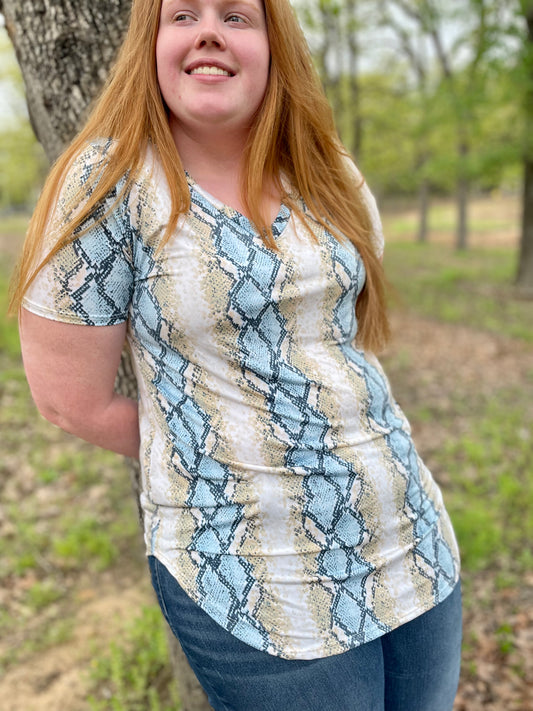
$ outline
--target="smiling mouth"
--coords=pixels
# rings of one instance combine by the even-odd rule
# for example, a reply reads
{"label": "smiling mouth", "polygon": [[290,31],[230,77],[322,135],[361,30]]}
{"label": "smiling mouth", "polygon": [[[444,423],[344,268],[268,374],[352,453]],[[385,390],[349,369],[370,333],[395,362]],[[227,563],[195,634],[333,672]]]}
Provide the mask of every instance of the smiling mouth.
{"label": "smiling mouth", "polygon": [[197,67],[187,72],[190,75],[197,75],[220,76],[226,76],[231,77],[235,75],[231,72],[220,67],[206,65]]}

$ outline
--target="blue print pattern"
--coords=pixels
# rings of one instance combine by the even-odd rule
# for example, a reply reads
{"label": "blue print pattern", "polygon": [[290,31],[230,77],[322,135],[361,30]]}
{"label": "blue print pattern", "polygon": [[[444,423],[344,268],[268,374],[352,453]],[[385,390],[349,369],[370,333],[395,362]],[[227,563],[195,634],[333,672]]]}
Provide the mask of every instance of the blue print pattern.
{"label": "blue print pattern", "polygon": [[[407,422],[375,357],[356,348],[355,302],[365,283],[365,269],[357,252],[309,218],[313,237],[284,204],[272,226],[278,251],[266,248],[247,218],[208,195],[188,176],[192,207],[166,245],[156,252],[157,239],[168,219],[168,188],[157,160],[149,152],[144,170],[131,190],[116,203],[120,184],[85,232],[57,254],[40,273],[27,295],[25,307],[48,318],[91,325],[111,325],[128,320],[128,337],[139,382],[142,474],[147,552],[161,559],[188,594],[222,626],[250,645],[284,658],[307,659],[335,654],[371,640],[433,607],[449,595],[458,579],[459,561],[455,539],[439,490],[416,451]],[[74,192],[101,166],[113,144],[87,148],[67,178],[50,231],[47,247],[53,246],[54,225],[69,219]],[[371,213],[375,214],[371,194],[364,193]],[[379,246],[380,225],[376,220],[376,240]]]}

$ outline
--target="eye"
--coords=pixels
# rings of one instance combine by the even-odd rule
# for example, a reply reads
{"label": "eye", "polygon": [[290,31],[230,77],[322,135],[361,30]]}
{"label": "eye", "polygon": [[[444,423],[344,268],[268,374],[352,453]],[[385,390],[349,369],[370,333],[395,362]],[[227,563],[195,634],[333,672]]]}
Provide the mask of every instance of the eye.
{"label": "eye", "polygon": [[244,18],[239,15],[234,14],[230,14],[226,19],[227,22],[241,23],[245,22]]}
{"label": "eye", "polygon": [[185,22],[194,19],[191,13],[187,13],[184,12],[176,14],[173,18],[173,22]]}

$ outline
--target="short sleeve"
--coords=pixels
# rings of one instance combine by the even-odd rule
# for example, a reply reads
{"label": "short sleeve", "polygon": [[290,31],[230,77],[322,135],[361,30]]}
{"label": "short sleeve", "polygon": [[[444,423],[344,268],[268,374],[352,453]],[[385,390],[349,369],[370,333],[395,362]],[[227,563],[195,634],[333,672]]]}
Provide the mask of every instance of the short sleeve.
{"label": "short sleeve", "polygon": [[[127,199],[123,196],[117,201],[122,187],[119,183],[108,195],[84,224],[80,236],[59,250],[41,269],[29,288],[23,300],[23,306],[35,314],[67,323],[91,325],[114,325],[127,320],[134,284],[132,233],[127,207]],[[44,239],[43,257],[53,249],[58,230],[68,219],[72,195],[87,183],[92,171],[100,168],[105,157],[106,147],[92,145],[86,149],[74,162],[64,181]]]}
{"label": "short sleeve", "polygon": [[347,157],[347,162],[351,171],[361,185],[360,189],[362,198],[367,208],[372,227],[371,239],[378,257],[382,258],[384,251],[384,234],[381,219],[375,198],[359,170],[351,159]]}

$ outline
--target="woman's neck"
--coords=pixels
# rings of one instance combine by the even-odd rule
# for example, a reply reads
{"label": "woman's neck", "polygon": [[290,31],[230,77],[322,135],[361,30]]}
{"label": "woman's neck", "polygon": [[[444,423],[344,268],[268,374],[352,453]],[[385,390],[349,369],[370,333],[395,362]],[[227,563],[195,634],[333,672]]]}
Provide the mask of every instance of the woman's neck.
{"label": "woman's neck", "polygon": [[[206,131],[199,135],[173,130],[174,139],[184,168],[200,187],[225,204],[247,216],[247,210],[242,200],[241,185],[244,162],[243,156],[247,136],[225,132]],[[278,213],[280,204],[280,196],[274,193],[271,186],[265,186],[264,199],[267,213],[272,222]]]}
{"label": "woman's neck", "polygon": [[237,132],[210,127],[198,132],[184,130],[181,126],[175,126],[171,125],[172,133],[184,168],[200,183],[202,177],[207,178],[226,175],[227,182],[239,180],[242,168],[244,151],[247,139],[247,134],[241,131]]}

